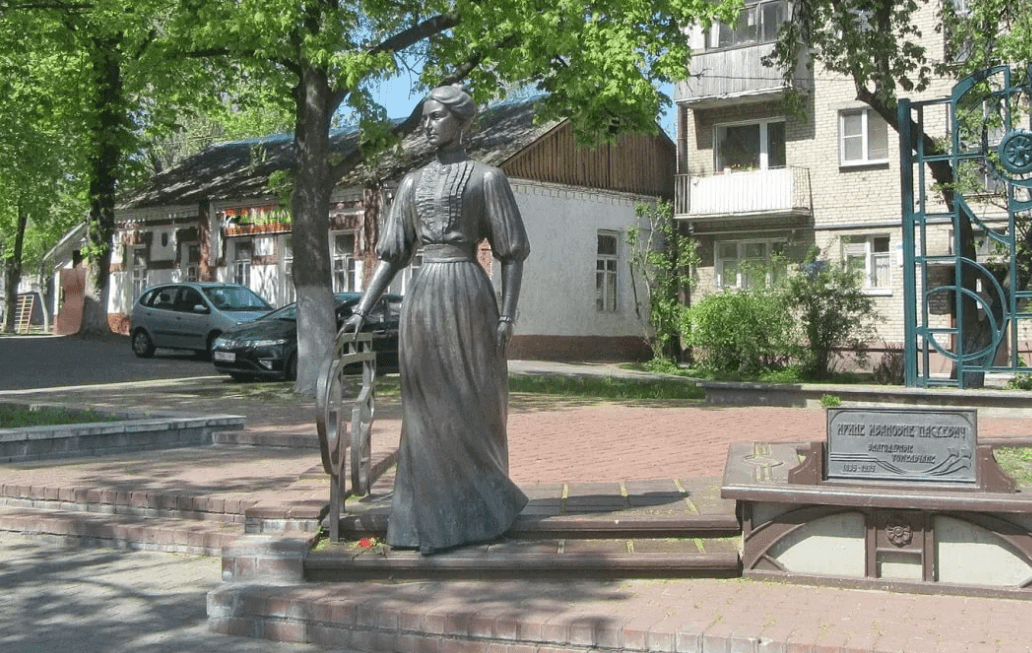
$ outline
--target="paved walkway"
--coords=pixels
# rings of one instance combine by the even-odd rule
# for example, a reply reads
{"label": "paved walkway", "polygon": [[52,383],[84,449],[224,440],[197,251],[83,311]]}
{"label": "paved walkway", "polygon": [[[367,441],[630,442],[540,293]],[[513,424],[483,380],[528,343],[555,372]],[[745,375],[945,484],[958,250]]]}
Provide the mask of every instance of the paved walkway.
{"label": "paved walkway", "polygon": [[[915,595],[796,586],[740,580],[651,580],[557,585],[538,583],[440,583],[394,586],[366,583],[352,585],[348,593],[374,601],[431,601],[441,606],[481,609],[501,619],[508,605],[539,616],[528,622],[543,627],[577,622],[577,617],[602,613],[620,624],[625,637],[671,631],[671,624],[708,633],[711,640],[682,641],[683,650],[758,651],[906,651],[1032,652],[1032,603],[1007,600]],[[15,534],[0,534],[0,652],[55,651],[314,651],[312,647],[213,635],[206,631],[204,595],[220,583],[220,562],[214,558],[103,550],[68,550],[50,540]],[[823,411],[785,408],[711,408],[690,402],[585,401],[574,399],[544,402],[539,397],[514,395],[510,415],[510,460],[513,479],[520,483],[612,481],[720,476],[730,441],[796,441],[823,437]],[[249,432],[314,445],[313,405],[278,391],[275,385],[234,385],[219,378],[180,382],[105,386],[0,394],[11,399],[72,403],[101,407],[145,407],[247,415]],[[250,483],[270,481],[270,471],[318,466],[318,453],[280,450],[229,470],[216,465],[141,474],[138,468],[108,460],[94,478],[136,486],[174,486],[186,475],[196,483],[233,482],[244,492]],[[980,436],[1032,437],[1032,419],[985,418],[979,420]],[[399,426],[396,402],[385,400],[378,410],[377,432],[388,442]],[[513,371],[611,372],[613,368],[515,363]],[[31,466],[41,475],[72,483],[74,465],[62,462]],[[674,650],[679,642],[655,642],[656,650]],[[20,468],[0,470],[0,475],[29,473]]]}

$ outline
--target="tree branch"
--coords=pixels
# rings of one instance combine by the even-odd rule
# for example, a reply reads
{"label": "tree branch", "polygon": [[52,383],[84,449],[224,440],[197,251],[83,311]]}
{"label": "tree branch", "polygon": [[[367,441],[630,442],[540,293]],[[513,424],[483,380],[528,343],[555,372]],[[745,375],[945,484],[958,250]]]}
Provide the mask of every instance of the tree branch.
{"label": "tree branch", "polygon": [[[467,77],[484,61],[486,52],[482,50],[474,52],[465,62],[460,64],[452,74],[446,76],[440,80],[439,85],[457,84]],[[346,172],[360,163],[365,153],[361,145],[345,156],[335,165],[331,167],[329,178],[335,182],[341,179]],[[417,104],[405,120],[392,126],[391,131],[392,135],[403,138],[414,131],[420,125],[422,114],[422,104]],[[510,34],[497,42],[490,50],[513,46],[518,40],[517,34]],[[387,176],[392,176],[395,171],[391,171]]]}
{"label": "tree branch", "polygon": [[[377,54],[385,52],[397,52],[426,39],[441,33],[459,24],[461,18],[455,14],[443,14],[431,18],[391,36],[367,50],[368,54]],[[345,98],[353,89],[344,87],[335,87],[332,91],[330,97],[330,106],[334,113]]]}

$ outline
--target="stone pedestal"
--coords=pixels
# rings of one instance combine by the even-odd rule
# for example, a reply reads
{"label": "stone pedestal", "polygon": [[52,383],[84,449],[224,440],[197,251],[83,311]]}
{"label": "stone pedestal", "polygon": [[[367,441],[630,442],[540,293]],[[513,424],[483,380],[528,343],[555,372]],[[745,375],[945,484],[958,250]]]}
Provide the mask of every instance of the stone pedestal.
{"label": "stone pedestal", "polygon": [[963,486],[944,484],[828,479],[823,469],[827,458],[824,441],[793,444],[742,443],[731,446],[722,487],[722,497],[737,500],[743,525],[743,574],[752,577],[857,587],[873,587],[913,591],[1032,598],[1032,496],[1014,488],[1013,481],[997,467],[989,446],[977,446],[977,483]]}

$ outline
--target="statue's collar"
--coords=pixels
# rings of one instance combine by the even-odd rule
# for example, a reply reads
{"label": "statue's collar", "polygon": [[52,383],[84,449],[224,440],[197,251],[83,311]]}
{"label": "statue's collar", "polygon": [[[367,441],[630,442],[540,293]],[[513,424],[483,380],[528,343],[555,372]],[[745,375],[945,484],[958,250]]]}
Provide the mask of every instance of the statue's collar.
{"label": "statue's collar", "polygon": [[468,156],[464,148],[458,147],[459,148],[448,150],[438,150],[436,153],[436,161],[441,164],[444,165],[459,163],[468,160]]}

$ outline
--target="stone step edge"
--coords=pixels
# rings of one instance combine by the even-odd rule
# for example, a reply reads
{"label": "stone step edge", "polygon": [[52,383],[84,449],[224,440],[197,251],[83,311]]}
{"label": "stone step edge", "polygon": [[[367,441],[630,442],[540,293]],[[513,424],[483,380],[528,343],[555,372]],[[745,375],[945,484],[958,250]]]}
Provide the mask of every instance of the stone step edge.
{"label": "stone step edge", "polygon": [[450,556],[446,555],[391,557],[376,555],[358,556],[336,553],[310,553],[304,560],[304,576],[308,581],[339,582],[352,580],[387,579],[476,578],[553,579],[575,576],[583,579],[616,578],[684,578],[688,577],[735,578],[742,574],[739,553],[650,553],[620,554],[596,552],[572,552],[551,554],[506,552],[495,556]]}
{"label": "stone step edge", "polygon": [[228,524],[210,521],[139,518],[133,516],[83,512],[13,508],[0,508],[0,530],[59,537],[71,545],[157,551],[195,555],[220,556],[224,548],[233,545],[243,533],[238,524]]}
{"label": "stone step edge", "polygon": [[563,619],[540,613],[519,614],[517,610],[478,612],[460,608],[450,613],[431,603],[424,606],[361,599],[349,600],[346,583],[336,592],[330,584],[322,596],[309,595],[310,586],[298,585],[272,588],[242,584],[213,589],[207,596],[209,630],[223,634],[297,643],[308,643],[325,649],[364,651],[474,651],[485,653],[510,653],[514,651],[608,651],[634,653],[662,651],[739,651],[746,653],[789,650],[785,642],[734,632],[722,623],[687,623],[671,630],[669,620],[660,620],[648,627],[632,620],[585,619],[574,613]]}
{"label": "stone step edge", "polygon": [[[508,532],[509,537],[520,539],[548,537],[552,538],[583,539],[694,537],[729,537],[741,535],[741,524],[734,514],[717,514],[670,516],[607,516],[613,513],[598,517],[576,516],[520,516]],[[341,520],[342,537],[346,539],[357,539],[370,536],[382,537],[386,533],[388,518],[386,513],[367,513],[362,515],[344,515]]]}

